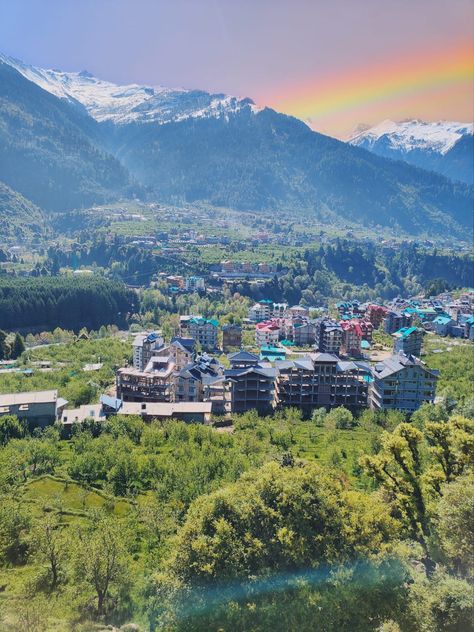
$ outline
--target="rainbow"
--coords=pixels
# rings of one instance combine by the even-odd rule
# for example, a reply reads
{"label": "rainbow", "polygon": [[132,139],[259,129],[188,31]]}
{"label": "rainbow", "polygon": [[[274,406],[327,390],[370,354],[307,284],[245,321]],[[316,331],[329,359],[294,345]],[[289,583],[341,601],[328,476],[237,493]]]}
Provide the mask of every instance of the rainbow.
{"label": "rainbow", "polygon": [[385,60],[377,61],[369,66],[352,69],[334,76],[308,81],[301,85],[288,86],[279,94],[267,97],[267,102],[280,111],[305,119],[309,119],[313,126],[324,125],[348,113],[376,110],[381,104],[399,104],[408,98],[412,99],[428,98],[433,94],[439,93],[442,99],[442,92],[460,86],[471,91],[474,79],[474,50],[471,42],[460,44],[448,50],[412,53],[398,60]]}

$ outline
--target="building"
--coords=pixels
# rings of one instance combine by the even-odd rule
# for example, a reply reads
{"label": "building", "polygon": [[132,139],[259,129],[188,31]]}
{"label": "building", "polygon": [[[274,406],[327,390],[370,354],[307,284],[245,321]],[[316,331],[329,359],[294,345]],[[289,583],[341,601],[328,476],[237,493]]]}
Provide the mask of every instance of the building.
{"label": "building", "polygon": [[275,408],[277,403],[276,390],[276,384],[278,373],[277,369],[264,367],[257,364],[257,365],[239,368],[235,367],[225,370],[225,381],[226,387],[225,396],[226,400],[225,407],[227,412],[236,413],[243,413],[247,411],[255,409],[262,414],[270,414]]}
{"label": "building", "polygon": [[150,333],[141,333],[136,335],[133,344],[133,367],[139,371],[143,371],[146,366],[156,351],[164,346],[164,340],[160,332],[152,332]]}
{"label": "building", "polygon": [[58,397],[58,390],[47,390],[4,394],[0,394],[0,416],[10,415],[14,415],[21,421],[26,423],[30,430],[36,427],[44,427],[53,424],[61,418],[62,412],[67,404],[67,400]]}
{"label": "building", "polygon": [[382,323],[388,311],[386,307],[380,305],[374,304],[369,304],[366,310],[365,316],[372,324],[374,328],[378,329]]}
{"label": "building", "polygon": [[210,320],[199,317],[194,317],[189,321],[188,328],[189,336],[199,343],[203,349],[210,350],[217,348],[218,322],[215,320]]}
{"label": "building", "polygon": [[[314,345],[316,338],[316,324],[312,321],[300,319],[296,319],[289,322],[289,325],[286,325],[284,332],[285,338],[293,342],[297,346],[307,346]],[[285,323],[288,323],[287,319]]]}
{"label": "building", "polygon": [[358,321],[341,321],[340,325],[343,331],[341,351],[344,355],[358,357],[361,355],[362,330]]}
{"label": "building", "polygon": [[233,349],[237,349],[241,347],[242,343],[242,329],[239,325],[233,324],[229,324],[222,327],[222,337],[223,339],[222,346],[224,353],[227,353]]}
{"label": "building", "polygon": [[372,370],[373,379],[369,388],[369,395],[370,407],[376,410],[396,409],[409,413],[415,412],[424,402],[434,403],[438,371],[427,368],[425,364],[414,356],[409,357],[403,354],[397,354],[375,365]]}
{"label": "building", "polygon": [[214,358],[205,353],[196,357],[194,361],[175,373],[174,380],[174,396],[173,401],[180,402],[184,401],[191,402],[197,402],[204,401],[207,395],[206,390],[216,379],[222,377],[224,373],[224,367]]}
{"label": "building", "polygon": [[143,371],[133,368],[122,368],[117,371],[116,378],[116,386],[117,398],[127,402],[168,402],[172,401],[174,392],[174,384],[173,375],[176,368],[176,366],[171,354],[152,357]]}
{"label": "building", "polygon": [[336,322],[330,319],[324,319],[317,321],[316,330],[316,347],[320,352],[325,353],[339,355],[343,340],[343,331],[341,326]]}
{"label": "building", "polygon": [[412,319],[411,315],[404,312],[391,310],[387,312],[383,322],[384,324],[384,329],[385,333],[391,334],[395,332],[404,327],[407,327],[411,325]]}
{"label": "building", "polygon": [[261,347],[262,346],[272,346],[277,344],[279,340],[280,336],[280,328],[275,321],[267,321],[256,324],[255,335],[256,344]]}
{"label": "building", "polygon": [[445,336],[449,335],[451,327],[456,323],[449,315],[441,314],[434,319],[432,325],[433,325],[433,329],[435,333],[441,336]]}
{"label": "building", "polygon": [[285,316],[289,317],[290,318],[308,318],[309,316],[309,311],[307,308],[300,305],[294,305],[296,306],[289,307],[286,311]]}
{"label": "building", "polygon": [[185,287],[186,291],[192,292],[197,291],[205,291],[205,282],[203,277],[192,276],[190,277],[186,277],[185,282]]}
{"label": "building", "polygon": [[273,301],[266,299],[264,299],[254,304],[249,310],[248,315],[249,320],[253,322],[257,323],[268,320],[272,317],[273,313]]}
{"label": "building", "polygon": [[408,356],[412,355],[416,357],[420,357],[424,333],[422,329],[415,327],[404,327],[392,334],[392,338],[394,339],[393,352],[395,353],[403,353]]}

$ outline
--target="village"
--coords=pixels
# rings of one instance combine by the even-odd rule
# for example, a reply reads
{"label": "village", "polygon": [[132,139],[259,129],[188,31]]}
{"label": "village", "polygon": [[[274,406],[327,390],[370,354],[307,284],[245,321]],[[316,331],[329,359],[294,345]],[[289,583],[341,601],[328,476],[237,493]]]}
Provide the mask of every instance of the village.
{"label": "village", "polygon": [[[60,423],[65,436],[70,436],[74,426],[89,420],[100,422],[114,415],[138,415],[145,421],[173,419],[208,424],[218,419],[231,420],[233,415],[255,410],[262,416],[287,407],[296,407],[307,417],[316,409],[343,407],[355,414],[366,408],[378,411],[397,410],[409,415],[419,409],[422,404],[435,402],[439,370],[430,368],[421,358],[425,336],[435,336],[463,340],[468,344],[474,340],[474,291],[470,290],[455,298],[448,292],[433,298],[398,298],[383,305],[356,301],[338,302],[326,313],[299,305],[292,306],[264,299],[252,305],[244,322],[219,325],[219,321],[195,315],[179,316],[179,330],[167,341],[161,331],[146,331],[134,334],[132,364],[116,369],[115,384],[99,395],[97,403],[88,403],[72,409],[55,389],[0,394],[0,415],[14,415],[27,422],[30,428]],[[92,372],[101,368],[92,359],[83,369]],[[14,364],[3,361],[2,371],[17,371]],[[48,365],[38,364],[35,370],[48,371]]]}

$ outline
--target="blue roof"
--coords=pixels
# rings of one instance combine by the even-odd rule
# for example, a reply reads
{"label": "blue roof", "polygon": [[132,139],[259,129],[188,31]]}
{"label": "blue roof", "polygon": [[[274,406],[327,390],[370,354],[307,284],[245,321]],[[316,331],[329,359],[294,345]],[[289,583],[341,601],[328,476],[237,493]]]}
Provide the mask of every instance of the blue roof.
{"label": "blue roof", "polygon": [[404,338],[419,330],[418,329],[417,327],[404,327],[400,329],[393,335],[398,335]]}
{"label": "blue roof", "polygon": [[441,315],[437,317],[436,317],[433,322],[436,324],[445,325],[449,324],[451,322],[452,318],[446,315]]}
{"label": "blue roof", "polygon": [[115,410],[119,410],[121,408],[123,401],[120,399],[105,395],[101,395],[100,400],[101,404],[106,406]]}

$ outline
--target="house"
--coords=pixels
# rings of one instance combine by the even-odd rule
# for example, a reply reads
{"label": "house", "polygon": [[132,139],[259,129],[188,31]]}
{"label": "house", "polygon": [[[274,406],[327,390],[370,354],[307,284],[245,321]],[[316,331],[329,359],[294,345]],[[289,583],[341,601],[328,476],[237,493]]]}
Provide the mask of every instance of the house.
{"label": "house", "polygon": [[256,303],[249,309],[248,316],[249,320],[253,322],[258,323],[270,319],[273,313],[273,301],[265,299]]}
{"label": "house", "polygon": [[307,308],[300,305],[296,305],[287,309],[285,315],[290,318],[294,318],[298,317],[303,318],[308,318],[309,316],[309,311]]}
{"label": "house", "polygon": [[174,396],[173,400],[177,402],[183,401],[194,402],[204,401],[206,397],[206,387],[210,385],[216,378],[223,376],[224,368],[217,360],[208,354],[204,353],[196,357],[194,361],[175,373]]}
{"label": "house", "polygon": [[222,327],[223,341],[222,345],[224,353],[228,353],[231,349],[235,348],[237,349],[241,347],[242,341],[242,329],[239,325],[233,324],[229,324]]}
{"label": "house", "polygon": [[392,338],[394,339],[393,352],[396,354],[401,352],[408,356],[412,355],[416,357],[420,357],[424,333],[422,329],[415,327],[404,327],[392,334]]}
{"label": "house", "polygon": [[370,407],[376,410],[396,409],[409,413],[415,412],[424,402],[434,403],[438,371],[427,368],[424,362],[413,356],[407,356],[403,354],[397,354],[373,366],[372,373],[373,380],[370,384],[369,391]]}
{"label": "house", "polygon": [[45,390],[4,394],[0,394],[0,416],[10,415],[14,415],[21,421],[26,422],[30,430],[36,427],[43,427],[54,424],[61,416],[63,410],[67,404],[67,400],[58,397],[58,390]]}
{"label": "house", "polygon": [[172,355],[153,356],[143,371],[133,368],[122,368],[117,371],[116,376],[116,387],[117,397],[125,402],[141,402],[145,401],[154,402],[169,402],[173,400],[174,384],[173,374],[177,368]]}
{"label": "house", "polygon": [[374,304],[369,304],[366,310],[365,316],[372,324],[374,328],[378,329],[382,323],[388,311],[386,307],[380,305]]}

